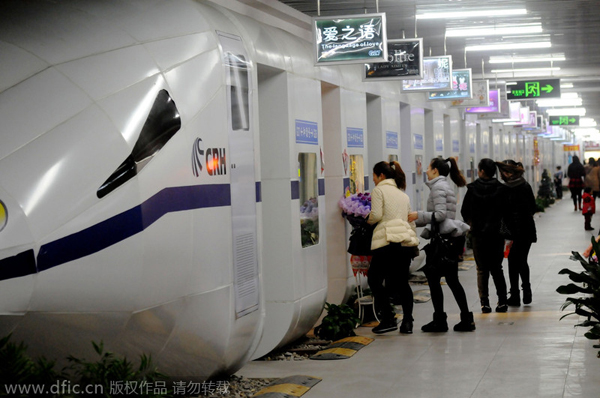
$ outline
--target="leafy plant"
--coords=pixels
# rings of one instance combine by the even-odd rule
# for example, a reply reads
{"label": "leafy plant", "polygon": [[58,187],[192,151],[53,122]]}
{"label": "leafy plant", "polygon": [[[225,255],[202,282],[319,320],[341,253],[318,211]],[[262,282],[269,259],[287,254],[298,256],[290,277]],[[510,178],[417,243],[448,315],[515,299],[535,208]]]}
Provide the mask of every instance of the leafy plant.
{"label": "leafy plant", "polygon": [[[567,285],[562,285],[557,288],[557,292],[561,294],[574,294],[581,293],[582,295],[575,297],[568,297],[560,310],[564,310],[571,305],[575,305],[575,311],[565,315],[560,318],[561,319],[571,315],[578,315],[588,318],[582,322],[576,325],[590,328],[585,335],[586,338],[594,340],[600,340],[600,266],[596,256],[591,256],[589,261],[585,259],[577,252],[572,252],[571,260],[580,262],[585,271],[577,273],[566,268],[559,271],[559,274],[566,274],[574,282]],[[600,245],[593,237],[591,239],[593,250],[596,254],[600,254]],[[594,345],[593,348],[600,348],[600,345]],[[597,355],[600,357],[600,350]]]}
{"label": "leafy plant", "polygon": [[47,396],[60,397],[74,397],[69,389],[65,391],[56,388],[64,381],[69,381],[66,385],[76,384],[81,387],[81,391],[88,391],[85,386],[93,386],[92,391],[97,391],[97,395],[85,393],[89,397],[123,397],[133,395],[147,397],[167,397],[172,396],[172,388],[167,387],[168,377],[158,371],[152,364],[151,358],[143,354],[140,358],[140,363],[137,368],[125,358],[118,358],[113,353],[104,351],[103,343],[92,342],[95,351],[101,357],[96,362],[88,361],[71,356],[67,358],[72,365],[59,371],[55,370],[55,362],[42,357],[34,360],[26,354],[27,346],[22,342],[18,344],[9,341],[11,334],[0,340],[0,396],[31,396],[26,393],[20,395],[7,391],[7,386],[30,386],[34,385],[46,392],[52,392]]}
{"label": "leafy plant", "polygon": [[321,324],[315,328],[315,335],[320,338],[328,340],[338,340],[346,337],[355,336],[354,330],[356,326],[360,321],[352,308],[345,304],[337,305],[329,303],[325,303],[325,309],[327,310],[327,314],[323,319]]}

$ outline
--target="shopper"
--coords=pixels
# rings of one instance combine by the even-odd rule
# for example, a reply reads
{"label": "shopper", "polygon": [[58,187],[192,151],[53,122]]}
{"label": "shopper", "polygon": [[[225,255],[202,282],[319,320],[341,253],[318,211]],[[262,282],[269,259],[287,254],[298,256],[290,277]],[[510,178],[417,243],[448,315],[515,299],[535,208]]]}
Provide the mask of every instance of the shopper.
{"label": "shopper", "polygon": [[569,183],[568,186],[571,192],[571,196],[574,204],[574,210],[577,211],[582,209],[581,204],[582,199],[581,194],[584,187],[584,183],[583,180],[586,174],[584,166],[581,163],[577,155],[575,155],[572,162],[569,166],[567,170],[567,175],[569,179]]}
{"label": "shopper", "polygon": [[583,205],[582,209],[582,213],[585,219],[584,227],[586,231],[590,231],[595,229],[591,225],[591,221],[592,217],[595,212],[595,199],[592,193],[592,188],[588,186],[588,187],[584,188],[584,192],[582,198]]}
{"label": "shopper", "polygon": [[492,311],[489,300],[489,278],[491,274],[495,286],[498,299],[496,308],[496,312],[507,312],[507,288],[502,265],[504,257],[504,247],[505,239],[500,233],[501,214],[505,201],[503,196],[507,188],[495,178],[496,170],[496,164],[492,159],[484,158],[478,163],[478,179],[467,185],[468,190],[465,196],[461,210],[464,221],[470,225],[470,233],[473,252],[477,268],[477,281],[482,313],[488,313]]}
{"label": "shopper", "polygon": [[519,278],[523,292],[523,304],[530,304],[532,300],[532,292],[530,282],[530,271],[527,259],[532,243],[537,241],[536,227],[533,217],[537,209],[535,198],[532,188],[523,177],[524,169],[512,160],[507,160],[496,163],[500,171],[502,179],[508,187],[503,210],[501,230],[507,240],[511,240],[512,244],[508,257],[508,264],[510,287],[510,296],[507,301],[509,306],[520,306],[520,301]]}
{"label": "shopper", "polygon": [[[453,256],[456,260],[437,268],[429,269],[425,271],[430,289],[432,303],[434,308],[433,321],[420,328],[425,332],[444,332],[448,331],[447,316],[444,310],[444,300],[443,293],[440,283],[441,277],[445,276],[446,282],[452,292],[461,312],[460,316],[461,321],[453,327],[455,331],[472,331],[476,329],[472,314],[469,310],[465,292],[458,278],[458,256],[464,250],[465,234],[469,230],[469,226],[463,222],[455,219],[457,202],[454,190],[447,181],[448,174],[457,186],[462,187],[466,185],[465,179],[458,169],[455,159],[433,158],[430,163],[426,173],[428,179],[426,183],[431,190],[427,202],[427,210],[410,213],[408,221],[416,221],[417,226],[424,226],[431,223],[433,214],[439,226],[440,234],[447,239],[454,251]],[[421,236],[429,240],[430,225],[424,229]]]}
{"label": "shopper", "polygon": [[557,170],[554,174],[554,182],[557,198],[558,199],[562,199],[562,181],[564,176],[564,172],[561,170],[561,166],[557,166],[556,169]]}
{"label": "shopper", "polygon": [[371,330],[377,334],[389,332],[397,329],[397,324],[391,304],[390,297],[401,304],[403,309],[403,317],[400,329],[400,333],[411,334],[413,327],[413,295],[409,283],[409,267],[419,241],[414,223],[409,223],[407,219],[411,209],[408,195],[403,191],[406,187],[406,181],[405,174],[398,162],[387,163],[383,161],[376,164],[373,169],[373,180],[376,185],[371,194],[371,210],[368,220],[369,224],[377,224],[373,232],[371,247],[373,253],[368,275],[368,282],[373,294],[375,305],[375,309],[381,318],[380,324]]}
{"label": "shopper", "polygon": [[594,200],[599,196],[600,192],[600,161],[593,161],[593,158],[590,158],[590,163],[592,166],[586,175],[585,180],[585,186],[591,188],[592,195]]}

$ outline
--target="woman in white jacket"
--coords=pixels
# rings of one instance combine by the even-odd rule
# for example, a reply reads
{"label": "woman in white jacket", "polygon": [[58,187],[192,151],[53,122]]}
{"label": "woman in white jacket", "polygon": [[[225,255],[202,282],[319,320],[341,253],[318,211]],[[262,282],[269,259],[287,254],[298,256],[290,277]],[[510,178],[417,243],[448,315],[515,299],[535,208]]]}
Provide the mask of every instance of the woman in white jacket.
{"label": "woman in white jacket", "polygon": [[403,317],[399,332],[408,334],[412,333],[413,323],[412,313],[413,307],[413,295],[408,281],[409,275],[409,267],[419,241],[416,232],[415,224],[407,221],[410,210],[409,197],[403,191],[406,187],[406,177],[398,162],[388,163],[383,161],[376,164],[373,169],[373,180],[376,186],[371,193],[371,210],[368,220],[369,224],[377,224],[374,230],[371,247],[373,254],[368,274],[368,281],[375,301],[376,311],[381,315],[381,323],[371,331],[378,334],[396,330],[397,326],[395,315],[390,302],[390,296],[397,302],[401,302],[403,309]]}
{"label": "woman in white jacket", "polygon": [[[416,221],[416,226],[424,226],[431,223],[433,214],[435,214],[435,220],[439,225],[439,233],[449,241],[454,252],[455,261],[425,271],[430,289],[432,303],[434,308],[433,321],[423,326],[421,331],[428,332],[444,332],[448,331],[447,317],[444,311],[444,298],[440,283],[441,277],[445,276],[447,284],[450,288],[461,311],[461,321],[453,327],[455,331],[471,331],[475,330],[473,314],[469,309],[465,292],[458,278],[458,258],[464,247],[466,233],[470,228],[468,224],[455,219],[457,204],[454,188],[449,185],[447,178],[448,174],[457,186],[461,187],[466,185],[465,177],[460,173],[454,158],[433,158],[426,172],[428,179],[427,184],[430,189],[427,205],[427,211],[420,211],[411,213],[408,218],[409,221]],[[430,226],[427,226],[421,235],[424,239],[429,239]]]}

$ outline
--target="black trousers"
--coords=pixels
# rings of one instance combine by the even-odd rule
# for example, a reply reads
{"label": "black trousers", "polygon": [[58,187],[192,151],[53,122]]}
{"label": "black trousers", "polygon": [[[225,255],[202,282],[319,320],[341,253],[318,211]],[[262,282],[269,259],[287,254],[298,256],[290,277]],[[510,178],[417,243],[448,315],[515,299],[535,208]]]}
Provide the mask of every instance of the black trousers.
{"label": "black trousers", "polygon": [[577,205],[581,210],[582,196],[582,192],[583,188],[570,188],[571,194],[572,199],[575,207],[577,210]]}
{"label": "black trousers", "polygon": [[492,276],[498,298],[498,303],[505,304],[507,297],[507,287],[503,271],[502,263],[504,258],[504,238],[500,236],[472,236],[473,252],[477,268],[477,279],[479,296],[481,301],[489,301],[489,277]]}
{"label": "black trousers", "polygon": [[508,258],[508,266],[511,295],[519,295],[519,277],[523,288],[530,288],[530,271],[527,259],[532,243],[531,241],[514,240],[511,247]]}
{"label": "black trousers", "polygon": [[[447,285],[451,290],[458,305],[462,313],[469,313],[469,309],[465,292],[458,278],[458,261],[445,264],[438,270],[433,270],[425,271],[430,290],[432,304],[434,308],[434,312],[440,313],[444,312],[444,298],[442,288],[440,283],[443,275],[445,277]],[[461,253],[464,248],[465,236],[462,237],[450,238],[452,245],[456,250],[456,256]]]}
{"label": "black trousers", "polygon": [[403,309],[404,319],[412,319],[413,305],[413,295],[412,290],[409,284],[409,268],[414,252],[412,248],[402,247],[400,243],[391,243],[373,251],[373,255],[368,273],[368,283],[373,295],[375,302],[375,310],[381,317],[383,322],[393,320],[395,315],[391,305],[390,299],[396,304],[401,304]]}

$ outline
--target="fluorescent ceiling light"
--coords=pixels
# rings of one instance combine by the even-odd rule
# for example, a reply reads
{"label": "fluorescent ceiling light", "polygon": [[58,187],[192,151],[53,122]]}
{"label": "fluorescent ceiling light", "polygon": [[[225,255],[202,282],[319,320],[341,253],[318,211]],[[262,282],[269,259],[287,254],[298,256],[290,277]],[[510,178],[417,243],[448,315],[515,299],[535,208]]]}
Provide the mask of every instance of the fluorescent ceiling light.
{"label": "fluorescent ceiling light", "polygon": [[493,18],[501,16],[518,15],[528,14],[526,9],[489,9],[487,10],[460,11],[452,12],[445,11],[443,12],[424,12],[415,16],[416,19],[446,19],[459,18],[482,17],[493,17]]}
{"label": "fluorescent ceiling light", "polygon": [[573,131],[573,132],[580,135],[591,134],[596,134],[600,132],[598,129],[590,128],[575,128],[571,130]]}
{"label": "fluorescent ceiling light", "polygon": [[545,68],[524,68],[502,69],[495,69],[491,70],[491,73],[507,73],[520,72],[541,71],[556,71],[560,70],[560,67],[549,67]]}
{"label": "fluorescent ceiling light", "polygon": [[535,48],[548,48],[552,46],[551,42],[547,41],[542,42],[508,43],[497,44],[481,45],[466,46],[464,51],[482,51],[505,50],[528,49]]}
{"label": "fluorescent ceiling light", "polygon": [[594,119],[590,118],[580,118],[580,124],[579,122],[580,127],[594,127],[598,124],[597,123]]}
{"label": "fluorescent ceiling light", "polygon": [[555,108],[547,109],[546,112],[549,116],[555,116],[553,115],[564,116],[568,116],[572,115],[581,116],[585,116],[586,112],[585,108],[580,107],[578,108]]}
{"label": "fluorescent ceiling light", "polygon": [[446,37],[459,37],[482,36],[505,35],[525,34],[534,33],[542,33],[542,27],[540,23],[535,24],[494,26],[489,26],[465,28],[450,28],[446,29]]}
{"label": "fluorescent ceiling light", "polygon": [[507,63],[524,63],[543,62],[566,61],[564,54],[548,54],[541,56],[490,56],[489,61],[490,64]]}
{"label": "fluorescent ceiling light", "polygon": [[[563,99],[575,99],[579,98],[579,94],[576,92],[571,92],[567,93],[562,93],[560,98]],[[562,86],[561,87],[562,89]]]}
{"label": "fluorescent ceiling light", "polygon": [[568,88],[572,88],[574,87],[573,83],[562,83],[560,86],[561,89]]}
{"label": "fluorescent ceiling light", "polygon": [[538,100],[536,102],[539,107],[547,107],[576,106],[580,106],[583,104],[583,100],[580,98],[567,99],[559,98],[554,99],[550,99]]}

